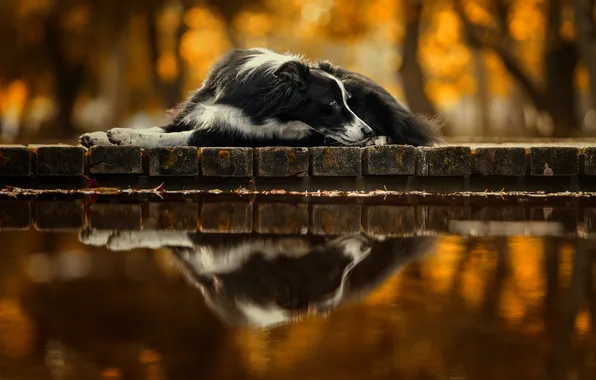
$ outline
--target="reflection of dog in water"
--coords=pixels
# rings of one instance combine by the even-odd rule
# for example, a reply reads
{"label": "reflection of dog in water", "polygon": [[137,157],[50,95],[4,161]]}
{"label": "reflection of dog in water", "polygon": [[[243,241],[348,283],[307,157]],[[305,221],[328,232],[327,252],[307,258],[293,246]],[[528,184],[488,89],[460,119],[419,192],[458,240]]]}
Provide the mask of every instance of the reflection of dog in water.
{"label": "reflection of dog in water", "polygon": [[113,250],[125,250],[144,247],[152,248],[167,247],[171,249],[180,268],[193,285],[200,289],[208,305],[223,319],[233,324],[246,324],[262,327],[270,327],[288,322],[310,313],[319,314],[329,312],[345,300],[364,296],[389,276],[404,266],[412,259],[429,249],[433,242],[432,238],[420,237],[377,239],[362,235],[331,238],[312,236],[293,237],[253,235],[218,235],[165,231],[107,231],[85,230],[81,235],[81,241],[90,245],[104,245]]}

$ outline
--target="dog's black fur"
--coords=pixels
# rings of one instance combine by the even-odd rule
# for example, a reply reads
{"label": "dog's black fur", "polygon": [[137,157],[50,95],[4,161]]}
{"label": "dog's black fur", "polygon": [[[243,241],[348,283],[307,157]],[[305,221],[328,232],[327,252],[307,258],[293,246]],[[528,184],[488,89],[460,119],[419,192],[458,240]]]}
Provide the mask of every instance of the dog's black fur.
{"label": "dog's black fur", "polygon": [[172,122],[167,126],[142,130],[116,128],[108,132],[105,139],[95,134],[81,135],[81,142],[87,146],[108,143],[123,145],[157,146],[180,145],[209,146],[281,146],[363,145],[403,144],[426,147],[437,141],[437,136],[430,123],[409,111],[384,89],[368,78],[333,65],[326,61],[308,62],[294,56],[282,55],[263,49],[236,49],[227,54],[214,65],[201,87],[172,112]]}

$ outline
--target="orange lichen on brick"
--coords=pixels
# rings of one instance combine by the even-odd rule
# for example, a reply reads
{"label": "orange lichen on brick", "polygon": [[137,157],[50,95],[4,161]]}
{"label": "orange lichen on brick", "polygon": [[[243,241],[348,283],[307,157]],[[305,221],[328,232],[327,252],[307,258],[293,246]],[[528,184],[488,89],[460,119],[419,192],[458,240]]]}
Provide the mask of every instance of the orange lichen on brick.
{"label": "orange lichen on brick", "polygon": [[229,159],[230,157],[230,152],[227,150],[220,150],[218,153],[218,157],[224,159]]}
{"label": "orange lichen on brick", "polygon": [[176,156],[174,151],[171,147],[163,163],[162,164],[162,168],[167,169],[171,168],[175,165],[176,161]]}
{"label": "orange lichen on brick", "polygon": [[291,163],[295,163],[296,161],[296,156],[294,152],[292,151],[288,153],[288,162]]}
{"label": "orange lichen on brick", "polygon": [[218,230],[226,231],[230,229],[231,224],[230,220],[230,216],[227,214],[223,215],[222,216],[218,222]]}

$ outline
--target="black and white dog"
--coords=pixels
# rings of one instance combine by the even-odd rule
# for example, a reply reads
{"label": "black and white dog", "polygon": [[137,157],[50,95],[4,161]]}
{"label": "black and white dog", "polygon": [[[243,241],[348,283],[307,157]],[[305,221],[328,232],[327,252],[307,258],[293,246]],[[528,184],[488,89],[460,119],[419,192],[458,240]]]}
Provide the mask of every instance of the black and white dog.
{"label": "black and white dog", "polygon": [[297,56],[276,53],[262,48],[233,50],[218,61],[212,68],[200,89],[173,111],[172,122],[167,126],[144,129],[115,128],[105,132],[94,132],[81,135],[80,140],[84,146],[103,145],[135,145],[143,147],[168,146],[295,146],[404,144],[418,146],[432,145],[437,139],[433,126],[422,118],[410,112],[383,88],[365,76],[339,68],[326,61],[308,62]]}
{"label": "black and white dog", "polygon": [[356,301],[366,296],[391,276],[434,248],[436,239],[428,237],[410,237],[390,238],[361,235],[350,235],[328,238],[321,236],[240,235],[192,233],[180,231],[160,231],[152,230],[130,231],[117,231],[85,229],[80,233],[80,241],[87,245],[103,246],[114,251],[123,251],[140,248],[169,248],[175,265],[191,284],[201,292],[208,307],[223,320],[233,325],[247,325],[264,328],[270,328],[303,318],[308,315],[326,315],[346,301]]}

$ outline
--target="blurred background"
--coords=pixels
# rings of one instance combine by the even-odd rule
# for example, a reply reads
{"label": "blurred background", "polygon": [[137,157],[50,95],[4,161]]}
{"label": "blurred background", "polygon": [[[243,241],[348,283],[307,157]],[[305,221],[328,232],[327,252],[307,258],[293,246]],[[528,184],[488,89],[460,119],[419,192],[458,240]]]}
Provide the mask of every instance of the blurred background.
{"label": "blurred background", "polygon": [[91,130],[106,130],[114,126],[145,127],[165,122],[166,111],[200,85],[213,61],[233,47],[261,47],[304,54],[307,58],[327,59],[368,76],[385,87],[415,112],[440,115],[444,122],[443,132],[446,136],[484,138],[588,137],[596,135],[596,8],[592,0],[186,0],[0,0],[0,39],[3,49],[0,59],[0,142],[73,141],[80,133]]}

